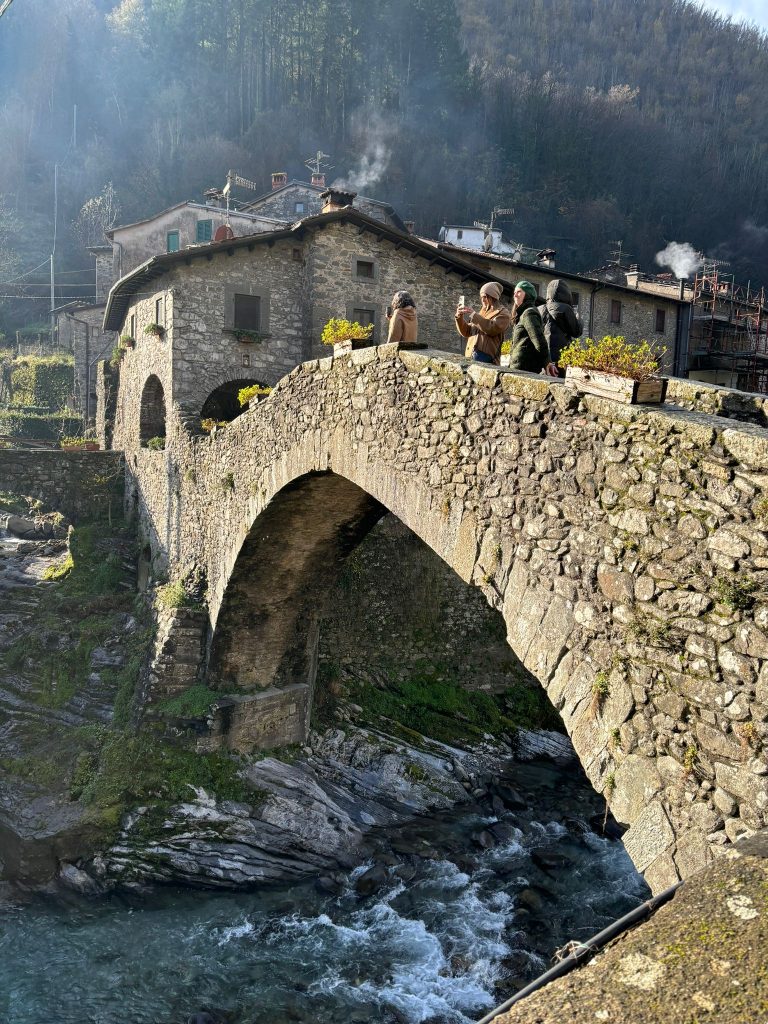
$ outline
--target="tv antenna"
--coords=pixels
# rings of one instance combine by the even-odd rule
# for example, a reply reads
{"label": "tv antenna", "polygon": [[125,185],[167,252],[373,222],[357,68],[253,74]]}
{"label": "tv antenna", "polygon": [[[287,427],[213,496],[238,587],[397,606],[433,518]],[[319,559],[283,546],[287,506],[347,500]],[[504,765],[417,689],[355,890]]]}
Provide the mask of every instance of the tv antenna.
{"label": "tv antenna", "polygon": [[330,159],[330,155],[318,150],[314,156],[305,161],[305,165],[313,174],[318,176],[332,169],[333,165],[328,164],[326,161]]}
{"label": "tv antenna", "polygon": [[623,240],[609,240],[609,244],[615,247],[609,254],[610,261],[615,263],[617,266],[622,267],[624,258],[629,258],[631,254],[623,253]]}

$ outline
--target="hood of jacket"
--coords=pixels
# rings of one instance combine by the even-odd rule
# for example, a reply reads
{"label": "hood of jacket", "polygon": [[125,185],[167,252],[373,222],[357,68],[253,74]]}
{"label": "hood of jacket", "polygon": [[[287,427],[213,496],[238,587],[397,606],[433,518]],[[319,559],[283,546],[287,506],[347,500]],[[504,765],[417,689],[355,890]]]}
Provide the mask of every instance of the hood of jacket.
{"label": "hood of jacket", "polygon": [[547,302],[561,302],[573,306],[573,298],[572,293],[568,285],[564,280],[558,279],[553,279],[548,283],[546,295]]}
{"label": "hood of jacket", "polygon": [[395,310],[393,315],[397,314],[407,321],[411,321],[416,320],[417,315],[416,310],[412,305],[407,307],[402,307]]}

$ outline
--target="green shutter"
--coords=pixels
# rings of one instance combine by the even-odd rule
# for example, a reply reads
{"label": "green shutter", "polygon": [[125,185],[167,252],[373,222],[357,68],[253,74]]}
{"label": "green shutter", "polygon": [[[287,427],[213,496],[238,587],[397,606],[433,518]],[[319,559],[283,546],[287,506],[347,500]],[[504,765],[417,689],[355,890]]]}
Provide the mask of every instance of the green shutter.
{"label": "green shutter", "polygon": [[206,220],[197,220],[197,226],[196,241],[199,243],[209,242],[212,238],[212,222],[211,218]]}
{"label": "green shutter", "polygon": [[178,252],[180,247],[179,242],[179,231],[177,230],[167,232],[167,252]]}

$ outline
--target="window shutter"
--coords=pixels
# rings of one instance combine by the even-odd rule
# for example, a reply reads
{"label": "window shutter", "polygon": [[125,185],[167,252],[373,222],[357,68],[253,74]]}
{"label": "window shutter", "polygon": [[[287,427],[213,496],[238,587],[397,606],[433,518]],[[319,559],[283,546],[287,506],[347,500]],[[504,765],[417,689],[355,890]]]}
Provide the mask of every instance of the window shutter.
{"label": "window shutter", "polygon": [[197,220],[196,241],[199,243],[203,243],[211,241],[213,232],[212,229],[212,219]]}

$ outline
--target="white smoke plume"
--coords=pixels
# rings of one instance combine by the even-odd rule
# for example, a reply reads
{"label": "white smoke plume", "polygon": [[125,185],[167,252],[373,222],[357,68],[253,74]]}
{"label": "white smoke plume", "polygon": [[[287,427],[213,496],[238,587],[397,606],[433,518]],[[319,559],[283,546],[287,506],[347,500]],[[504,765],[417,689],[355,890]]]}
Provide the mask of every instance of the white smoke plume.
{"label": "white smoke plume", "polygon": [[666,248],[655,255],[655,262],[659,265],[671,268],[676,278],[681,280],[690,278],[702,264],[702,256],[688,243],[670,242]]}
{"label": "white smoke plume", "polygon": [[358,133],[363,144],[363,151],[354,167],[345,176],[335,180],[332,186],[358,192],[369,188],[382,178],[388,167],[392,153],[393,126],[388,124],[380,117],[370,116],[358,126]]}

